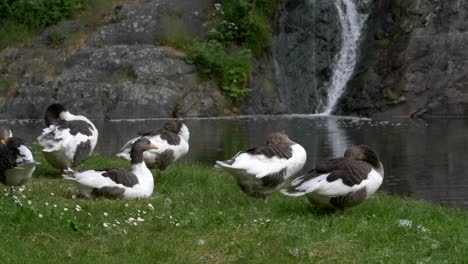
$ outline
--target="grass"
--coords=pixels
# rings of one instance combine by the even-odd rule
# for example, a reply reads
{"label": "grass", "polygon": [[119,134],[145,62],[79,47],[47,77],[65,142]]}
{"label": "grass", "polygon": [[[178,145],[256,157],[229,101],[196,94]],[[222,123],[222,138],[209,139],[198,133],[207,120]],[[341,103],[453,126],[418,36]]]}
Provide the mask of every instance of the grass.
{"label": "grass", "polygon": [[83,45],[86,33],[95,30],[102,22],[103,18],[113,12],[114,7],[125,2],[136,2],[140,0],[72,0],[62,1],[58,0],[36,1],[15,1],[9,1],[12,3],[4,3],[0,0],[0,51],[6,47],[17,46],[22,43],[26,44],[48,27],[54,27],[58,22],[69,19],[74,19],[80,26],[80,31],[73,33],[68,32],[67,29],[57,28],[53,28],[50,43],[50,48],[56,48],[65,43],[69,46],[79,46]]}
{"label": "grass", "polygon": [[[321,214],[309,205],[305,199],[285,197],[277,193],[264,201],[248,197],[240,192],[231,176],[200,164],[174,164],[161,176],[156,173],[155,189],[152,198],[132,201],[100,199],[92,200],[81,198],[75,185],[58,177],[59,173],[46,164],[39,153],[35,151],[36,158],[43,162],[37,169],[33,179],[27,185],[11,194],[9,188],[0,188],[0,232],[2,239],[0,258],[5,263],[89,263],[98,261],[103,263],[332,263],[462,263],[468,259],[468,231],[467,227],[468,213],[460,209],[445,208],[411,199],[382,194],[376,195],[367,202],[344,213]],[[129,167],[128,163],[118,159],[95,155],[83,165],[82,169],[118,166]],[[403,227],[399,223],[403,218],[412,221],[412,227]]]}

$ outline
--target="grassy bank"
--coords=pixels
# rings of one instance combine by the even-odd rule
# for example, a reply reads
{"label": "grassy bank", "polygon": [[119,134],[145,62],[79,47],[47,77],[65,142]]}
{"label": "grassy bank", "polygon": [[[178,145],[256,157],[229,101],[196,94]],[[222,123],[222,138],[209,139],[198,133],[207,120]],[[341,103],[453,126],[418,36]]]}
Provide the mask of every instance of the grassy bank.
{"label": "grassy bank", "polygon": [[[89,200],[76,197],[78,190],[73,183],[60,179],[55,171],[44,163],[38,169],[33,179],[21,190],[10,193],[8,188],[0,188],[0,232],[2,239],[0,258],[3,263],[124,263],[289,263],[462,263],[468,260],[468,212],[457,209],[444,208],[415,200],[380,194],[364,204],[346,212],[326,215],[316,212],[304,199],[286,197],[276,193],[265,202],[248,197],[241,193],[230,176],[203,165],[183,164],[172,166],[161,176],[156,176],[155,192],[150,199],[132,201],[99,199]],[[125,162],[117,159],[95,156],[84,165],[83,169],[114,166],[130,166]],[[412,226],[401,226],[398,220],[411,220]]]}

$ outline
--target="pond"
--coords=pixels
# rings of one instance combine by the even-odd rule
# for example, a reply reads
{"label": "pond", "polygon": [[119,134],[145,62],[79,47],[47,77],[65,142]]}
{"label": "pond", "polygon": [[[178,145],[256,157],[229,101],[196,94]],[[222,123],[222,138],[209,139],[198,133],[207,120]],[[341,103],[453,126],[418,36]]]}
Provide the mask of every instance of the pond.
{"label": "pond", "polygon": [[[347,146],[353,144],[365,144],[374,147],[380,155],[385,168],[385,178],[381,190],[388,192],[401,194],[452,207],[468,208],[468,125],[468,119],[435,119],[428,122],[405,119],[390,121],[377,121],[346,117],[303,115],[290,115],[286,116],[249,116],[233,118],[204,118],[184,119],[190,130],[190,153],[182,160],[210,164],[215,161],[229,158],[239,150],[264,143],[266,135],[274,131],[286,131],[291,139],[301,144],[306,149],[308,157],[304,170],[311,169],[316,163],[325,159],[342,156]],[[135,136],[138,131],[158,128],[166,119],[155,119],[153,120],[126,120],[94,121],[100,133],[96,151],[109,156],[115,154],[126,141]],[[31,144],[40,133],[43,125],[42,120],[17,120],[13,121],[1,121],[0,125],[12,127],[15,136],[21,137]]]}

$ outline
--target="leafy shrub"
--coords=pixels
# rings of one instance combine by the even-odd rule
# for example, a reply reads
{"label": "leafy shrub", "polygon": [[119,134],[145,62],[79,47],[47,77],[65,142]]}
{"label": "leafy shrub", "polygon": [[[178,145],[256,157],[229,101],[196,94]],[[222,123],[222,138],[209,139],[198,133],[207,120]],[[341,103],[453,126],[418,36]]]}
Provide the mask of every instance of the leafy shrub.
{"label": "leafy shrub", "polygon": [[253,54],[258,54],[268,48],[271,42],[272,36],[271,21],[276,9],[279,0],[225,0],[221,3],[214,4],[207,26],[207,34],[204,40],[186,40],[176,36],[183,32],[169,34],[164,42],[187,51],[187,62],[195,65],[200,78],[205,80],[213,78],[218,81],[223,92],[235,101],[239,101],[249,90],[249,80],[251,69],[251,62]]}
{"label": "leafy shrub", "polygon": [[228,45],[234,44],[246,47],[258,54],[270,45],[272,37],[271,21],[278,4],[278,0],[224,0],[221,5],[218,3],[214,5],[214,11],[211,19],[209,23],[208,38],[217,40]]}
{"label": "leafy shrub", "polygon": [[247,88],[247,84],[250,73],[251,57],[251,53],[249,49],[244,49],[234,53],[227,53],[224,46],[220,42],[213,40],[206,42],[202,42],[194,40],[185,45],[185,49],[188,51],[187,62],[196,65],[198,74],[200,78],[206,80],[212,78],[216,78],[219,82],[224,93],[235,100],[241,99],[250,89]]}
{"label": "leafy shrub", "polygon": [[[57,23],[62,20],[69,18],[86,8],[93,0],[0,0],[0,32],[3,33],[0,37],[0,49],[26,35],[36,32],[46,27]],[[15,33],[19,30],[20,37]]]}

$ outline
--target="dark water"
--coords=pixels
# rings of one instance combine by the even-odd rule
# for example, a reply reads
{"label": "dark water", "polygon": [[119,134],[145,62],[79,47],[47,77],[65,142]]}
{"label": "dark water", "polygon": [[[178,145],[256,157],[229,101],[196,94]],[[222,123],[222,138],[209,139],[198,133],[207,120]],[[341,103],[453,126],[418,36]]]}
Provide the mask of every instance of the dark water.
{"label": "dark water", "polygon": [[[385,178],[381,190],[407,195],[448,206],[468,208],[468,120],[460,119],[432,120],[428,123],[405,120],[386,122],[336,117],[296,116],[270,117],[261,116],[232,119],[187,119],[186,122],[191,132],[189,153],[184,159],[188,161],[195,161],[210,164],[215,160],[229,158],[239,150],[263,143],[267,134],[273,131],[286,131],[293,140],[303,145],[307,152],[308,158],[305,169],[310,169],[318,161],[342,155],[347,146],[351,144],[366,144],[374,147],[380,155],[385,167]],[[116,153],[125,142],[139,131],[158,127],[166,120],[146,120],[142,121],[106,121],[96,122],[100,135],[96,152],[110,155]],[[17,121],[9,122],[3,121],[0,125],[8,125],[13,129],[15,136],[22,137],[30,143],[39,135],[42,127],[42,121]]]}

